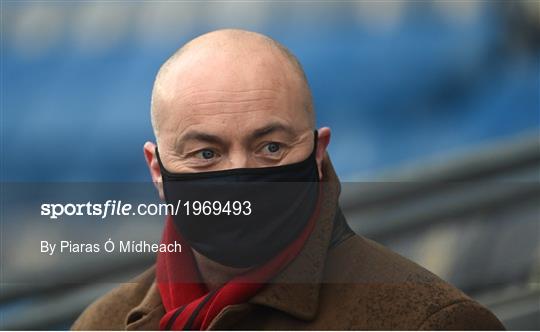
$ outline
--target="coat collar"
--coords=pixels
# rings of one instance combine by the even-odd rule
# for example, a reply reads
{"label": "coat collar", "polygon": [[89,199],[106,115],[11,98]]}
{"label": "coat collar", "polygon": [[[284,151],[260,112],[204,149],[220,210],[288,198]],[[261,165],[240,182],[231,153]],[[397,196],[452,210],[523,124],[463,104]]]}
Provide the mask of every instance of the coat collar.
{"label": "coat collar", "polygon": [[[314,230],[306,242],[305,246],[294,260],[265,287],[249,301],[249,303],[266,306],[282,311],[299,319],[308,320],[314,319],[318,310],[319,294],[324,265],[332,234],[333,222],[336,214],[340,189],[339,181],[327,154],[323,161],[323,172],[321,208]],[[140,303],[128,313],[125,321],[126,329],[137,330],[156,329],[164,312],[159,292],[154,281]],[[211,325],[221,318],[219,314]],[[147,272],[154,273],[155,267]],[[246,305],[240,305],[243,309]]]}

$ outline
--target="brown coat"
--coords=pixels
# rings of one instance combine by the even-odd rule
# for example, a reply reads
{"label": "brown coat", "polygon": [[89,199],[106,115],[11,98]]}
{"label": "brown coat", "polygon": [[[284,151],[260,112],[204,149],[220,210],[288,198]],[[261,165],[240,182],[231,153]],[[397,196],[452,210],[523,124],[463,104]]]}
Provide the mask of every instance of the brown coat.
{"label": "brown coat", "polygon": [[[320,217],[312,234],[296,259],[290,264],[269,284],[247,303],[228,306],[213,320],[208,329],[265,330],[396,330],[468,330],[499,330],[504,328],[497,318],[488,310],[458,290],[425,269],[369,239],[349,233],[338,206],[339,182],[329,160],[325,158],[323,201]],[[134,280],[120,286],[96,301],[85,310],[72,326],[73,330],[158,330],[160,319],[164,314],[152,267]]]}

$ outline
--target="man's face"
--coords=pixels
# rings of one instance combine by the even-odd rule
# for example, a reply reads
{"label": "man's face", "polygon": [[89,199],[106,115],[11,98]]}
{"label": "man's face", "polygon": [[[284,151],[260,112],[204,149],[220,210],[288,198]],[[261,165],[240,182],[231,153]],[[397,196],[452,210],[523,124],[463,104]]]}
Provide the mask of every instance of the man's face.
{"label": "man's face", "polygon": [[232,61],[227,57],[213,57],[211,61],[206,61],[207,65],[194,69],[198,61],[203,61],[204,54],[195,59],[184,59],[182,65],[174,69],[164,82],[164,89],[170,87],[171,91],[161,96],[154,107],[160,107],[159,132],[159,143],[160,155],[165,167],[172,172],[199,172],[238,168],[249,168],[273,166],[293,163],[305,159],[313,150],[313,130],[302,89],[298,81],[297,75],[288,64],[280,66],[280,62],[263,55],[254,55],[255,60]]}
{"label": "man's face", "polygon": [[[194,173],[239,168],[254,168],[284,165],[298,162],[307,158],[314,149],[314,117],[309,108],[310,99],[307,85],[297,69],[284,54],[275,47],[268,47],[267,41],[251,35],[241,40],[228,37],[218,33],[191,44],[188,50],[180,55],[181,59],[168,64],[163,75],[159,75],[156,81],[153,94],[153,122],[162,164],[171,173]],[[162,199],[164,199],[160,167],[155,154],[156,145],[148,141],[144,147],[145,156],[154,182]],[[320,128],[318,132],[316,159],[319,172],[319,178],[323,178],[322,163],[330,137],[330,128]],[[237,270],[206,259],[193,249],[195,256],[208,277],[228,271],[234,274]]]}

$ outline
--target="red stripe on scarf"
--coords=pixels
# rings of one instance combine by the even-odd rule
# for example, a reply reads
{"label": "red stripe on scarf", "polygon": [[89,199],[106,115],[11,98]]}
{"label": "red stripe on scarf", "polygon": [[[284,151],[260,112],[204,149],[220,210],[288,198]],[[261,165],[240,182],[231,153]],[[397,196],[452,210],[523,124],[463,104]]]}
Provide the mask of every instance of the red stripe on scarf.
{"label": "red stripe on scarf", "polygon": [[182,252],[159,252],[157,259],[156,278],[163,305],[166,312],[160,321],[160,329],[181,330],[187,329],[196,330],[205,330],[216,316],[227,306],[246,302],[252,297],[273,277],[277,274],[296,257],[303,247],[314,227],[319,213],[320,199],[321,195],[319,195],[315,210],[307,224],[298,237],[275,257],[263,265],[234,278],[215,291],[209,292],[203,282],[198,270],[190,247],[176,229],[170,216],[166,218],[166,223],[161,243],[167,244],[176,242],[182,244]]}

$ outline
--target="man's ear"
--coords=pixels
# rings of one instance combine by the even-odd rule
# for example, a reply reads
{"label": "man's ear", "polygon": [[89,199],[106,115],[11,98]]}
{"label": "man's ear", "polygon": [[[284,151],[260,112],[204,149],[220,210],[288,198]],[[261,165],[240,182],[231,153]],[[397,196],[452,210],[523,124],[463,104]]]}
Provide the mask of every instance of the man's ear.
{"label": "man's ear", "polygon": [[318,138],[316,155],[317,167],[318,165],[319,178],[322,182],[324,174],[322,172],[322,165],[328,146],[330,142],[331,135],[331,131],[329,127],[323,127],[318,130]]}
{"label": "man's ear", "polygon": [[164,200],[164,195],[163,191],[162,178],[160,170],[159,163],[157,159],[155,151],[156,151],[156,145],[151,142],[146,142],[143,147],[145,159],[150,172],[151,177],[155,187],[158,191],[161,200]]}

